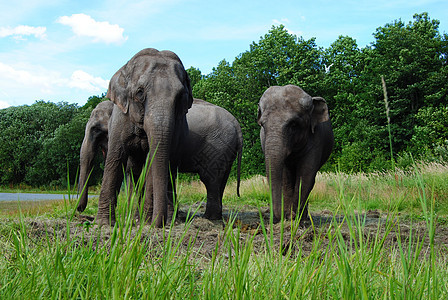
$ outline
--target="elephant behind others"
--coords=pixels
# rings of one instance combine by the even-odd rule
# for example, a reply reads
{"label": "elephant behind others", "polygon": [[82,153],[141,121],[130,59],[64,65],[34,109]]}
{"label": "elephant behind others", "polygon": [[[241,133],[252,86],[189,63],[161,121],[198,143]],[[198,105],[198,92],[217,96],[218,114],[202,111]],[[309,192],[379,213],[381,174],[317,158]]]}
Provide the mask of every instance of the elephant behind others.
{"label": "elephant behind others", "polygon": [[[195,99],[187,114],[188,134],[179,142],[178,156],[174,157],[173,165],[178,165],[179,172],[186,173],[197,173],[206,187],[207,193],[207,200],[205,216],[210,219],[220,219],[222,215],[222,198],[225,186],[234,160],[238,156],[237,167],[237,193],[239,193],[242,146],[242,133],[239,123],[227,110],[199,99]],[[96,126],[87,126],[84,140],[85,148],[93,151],[81,151],[81,170],[80,178],[87,178],[92,167],[87,162],[92,160],[98,150],[95,146],[100,143],[94,138],[107,136],[107,128]],[[101,102],[95,110],[101,110],[108,120],[112,113],[113,103],[109,101]],[[82,195],[77,211],[83,211],[87,203],[87,187]],[[95,124],[101,121],[96,119],[100,114],[92,114],[88,124]],[[131,160],[134,169],[134,179],[142,168]],[[80,191],[84,188],[85,180],[80,180]],[[102,134],[97,133],[93,134],[91,130],[96,132],[100,128],[104,130]],[[128,172],[130,172],[128,159]],[[140,160],[141,164],[145,160]],[[145,137],[141,138],[146,141]]]}
{"label": "elephant behind others", "polygon": [[179,172],[183,172],[198,173],[207,190],[207,200],[206,209],[204,217],[211,219],[222,219],[222,199],[225,187],[235,158],[238,157],[237,166],[237,193],[239,197],[240,174],[243,139],[240,125],[234,116],[225,109],[202,100],[195,98],[192,107],[187,114],[187,121],[189,129],[188,135],[181,141],[179,155],[176,162]]}
{"label": "elephant behind others", "polygon": [[258,122],[261,127],[260,134],[262,147],[265,157],[266,172],[271,184],[273,214],[275,221],[279,221],[282,215],[286,218],[294,218],[298,212],[302,220],[308,219],[308,197],[314,185],[317,172],[330,156],[333,147],[334,139],[326,101],[320,97],[312,97],[300,88],[292,85],[271,87],[266,90],[259,101]]}
{"label": "elephant behind others", "polygon": [[106,159],[108,140],[108,124],[114,104],[110,101],[104,101],[99,103],[92,112],[85,128],[85,133],[80,152],[80,167],[78,191],[79,193],[79,203],[77,209],[79,211],[83,211],[86,207],[88,194],[87,190],[88,184],[88,179],[93,166],[95,156],[98,150],[101,149],[104,160]]}

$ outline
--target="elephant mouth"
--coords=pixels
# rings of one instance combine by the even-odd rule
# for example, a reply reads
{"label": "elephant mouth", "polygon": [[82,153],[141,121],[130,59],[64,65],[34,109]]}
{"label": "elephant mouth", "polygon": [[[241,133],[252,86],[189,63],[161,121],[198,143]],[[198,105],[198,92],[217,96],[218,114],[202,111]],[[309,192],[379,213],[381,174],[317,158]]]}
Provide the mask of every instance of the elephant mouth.
{"label": "elephant mouth", "polygon": [[143,123],[141,123],[134,127],[134,134],[139,137],[146,139],[147,137],[147,135],[143,127]]}

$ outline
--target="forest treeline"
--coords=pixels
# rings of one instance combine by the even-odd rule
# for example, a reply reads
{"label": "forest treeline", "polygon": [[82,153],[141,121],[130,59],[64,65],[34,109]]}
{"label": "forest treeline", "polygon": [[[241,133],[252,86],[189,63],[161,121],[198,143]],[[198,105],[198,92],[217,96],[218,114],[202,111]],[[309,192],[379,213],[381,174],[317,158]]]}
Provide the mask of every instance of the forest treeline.
{"label": "forest treeline", "polygon": [[[407,24],[398,19],[379,28],[373,34],[374,41],[368,46],[360,48],[352,37],[341,36],[327,48],[319,47],[314,38],[307,40],[289,33],[283,25],[275,26],[232,62],[222,61],[206,76],[199,69],[192,67],[187,70],[190,76],[194,96],[226,108],[239,120],[244,134],[243,162],[242,167],[244,176],[264,173],[264,162],[259,137],[259,127],[257,123],[257,104],[262,94],[269,86],[292,84],[300,86],[310,95],[323,97],[327,100],[335,136],[335,149],[324,169],[348,172],[384,170],[396,166],[404,168],[412,164],[413,160],[438,161],[448,162],[448,34],[439,32],[439,20],[432,20],[427,13],[415,14],[413,20]],[[76,176],[79,162],[79,151],[84,135],[84,127],[93,108],[101,101],[105,99],[103,95],[90,97],[86,105],[80,107],[76,104],[58,103],[39,101],[29,106],[10,107],[0,111],[0,184],[5,185],[57,186],[65,184],[68,172],[72,182]],[[100,158],[92,178],[98,183],[101,177]],[[382,84],[382,76],[386,84],[388,100],[386,104]]]}

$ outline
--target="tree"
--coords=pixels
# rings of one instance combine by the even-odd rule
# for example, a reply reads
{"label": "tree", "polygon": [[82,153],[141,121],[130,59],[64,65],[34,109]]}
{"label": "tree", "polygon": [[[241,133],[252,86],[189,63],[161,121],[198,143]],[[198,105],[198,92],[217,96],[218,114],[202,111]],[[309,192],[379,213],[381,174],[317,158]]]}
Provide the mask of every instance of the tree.
{"label": "tree", "polygon": [[258,102],[263,93],[269,86],[276,85],[297,84],[311,94],[319,89],[318,79],[323,73],[320,63],[321,57],[321,51],[317,47],[314,39],[305,40],[289,33],[284,26],[273,26],[269,32],[257,42],[253,42],[250,46],[250,50],[239,55],[232,64],[222,60],[217,67],[213,69],[212,73],[206,76],[199,82],[195,84],[193,91],[195,96],[225,108],[237,118],[241,125],[244,137],[243,166],[243,172],[250,174],[264,172],[264,162],[259,137],[259,127],[256,122],[257,118]]}
{"label": "tree", "polygon": [[0,181],[3,185],[11,183],[15,184],[23,182],[28,170],[35,162],[45,140],[52,136],[53,132],[62,124],[67,123],[73,116],[77,109],[76,105],[62,102],[57,104],[42,101],[38,101],[30,106],[9,107],[0,111],[0,130],[2,134],[0,137]]}
{"label": "tree", "polygon": [[191,88],[193,89],[196,84],[202,79],[202,75],[200,70],[196,68],[192,67],[191,67],[186,70],[186,71],[190,79]]}
{"label": "tree", "polygon": [[414,128],[414,134],[411,141],[409,150],[414,153],[419,153],[439,157],[441,156],[444,160],[448,160],[448,105],[436,107],[430,106],[420,109],[416,115],[416,124]]}
{"label": "tree", "polygon": [[[84,136],[84,132],[86,124],[90,116],[91,110],[80,110],[68,123],[62,124],[55,130],[51,137],[43,141],[42,150],[37,154],[37,158],[26,174],[25,183],[36,186],[48,185],[53,186],[67,186],[67,176],[69,176],[71,184],[74,184],[79,167],[80,159],[79,155],[80,149]],[[95,168],[96,172],[92,174],[92,183],[98,178],[99,168]]]}
{"label": "tree", "polygon": [[106,94],[104,93],[100,96],[90,96],[87,101],[85,105],[81,108],[84,110],[88,110],[92,111],[99,103],[106,100]]}
{"label": "tree", "polygon": [[[371,81],[371,85],[377,84],[382,74],[386,79],[391,110],[391,120],[395,147],[398,151],[405,150],[413,134],[416,121],[415,116],[420,109],[425,106],[437,106],[446,100],[446,78],[442,80],[443,75],[446,75],[446,51],[447,45],[446,36],[441,36],[439,32],[439,21],[430,19],[427,13],[413,15],[415,20],[406,25],[400,20],[394,22],[378,28],[374,36],[376,40],[372,45],[371,57],[369,72],[377,78]],[[381,102],[382,95],[379,91],[375,96]],[[445,95],[438,93],[441,88],[445,88]]]}

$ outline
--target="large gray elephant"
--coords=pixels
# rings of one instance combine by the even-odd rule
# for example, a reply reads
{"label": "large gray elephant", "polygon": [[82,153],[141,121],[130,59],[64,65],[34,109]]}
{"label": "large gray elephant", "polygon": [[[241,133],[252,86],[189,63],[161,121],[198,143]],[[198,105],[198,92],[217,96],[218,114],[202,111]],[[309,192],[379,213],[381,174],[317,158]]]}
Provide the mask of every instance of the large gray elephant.
{"label": "large gray elephant", "polygon": [[[263,151],[265,156],[266,172],[271,184],[273,215],[276,222],[281,219],[282,215],[286,218],[294,218],[298,212],[303,220],[308,219],[308,197],[314,185],[317,172],[327,160],[331,153],[333,147],[334,139],[326,101],[320,97],[312,97],[298,87],[293,85],[271,87],[266,90],[259,101],[258,122],[261,127],[260,135]],[[300,211],[298,211],[300,202]]]}
{"label": "large gray elephant", "polygon": [[225,187],[235,158],[238,157],[237,166],[237,193],[239,197],[241,158],[242,153],[243,137],[240,125],[233,115],[223,108],[199,99],[194,99],[193,105],[187,114],[187,121],[189,129],[189,133],[181,139],[180,146],[180,150],[175,158],[174,163],[178,168],[179,172],[197,173],[206,187],[207,193],[207,199],[206,208],[204,216],[209,219],[222,219],[222,199]]}
{"label": "large gray elephant", "polygon": [[126,162],[129,156],[142,159],[142,165],[148,151],[153,160],[145,180],[145,211],[155,226],[160,227],[166,222],[172,209],[168,195],[169,175],[169,163],[175,152],[182,136],[187,134],[188,129],[186,119],[186,114],[193,101],[189,79],[182,63],[176,54],[170,51],[159,51],[155,49],[144,49],[131,58],[126,64],[115,73],[110,82],[107,96],[115,105],[109,123],[109,133],[108,150],[99,200],[97,218],[96,223],[101,224],[115,224],[115,211],[117,196],[123,177],[122,167]]}
{"label": "large gray elephant", "polygon": [[[184,136],[179,143],[179,148],[174,159],[173,165],[177,165],[180,172],[189,173],[198,173],[207,190],[207,202],[204,217],[211,219],[222,219],[222,199],[225,186],[234,160],[238,155],[237,170],[237,194],[239,195],[240,176],[242,147],[242,133],[238,121],[225,109],[199,99],[195,99],[187,114],[188,135]],[[112,101],[103,101],[95,108],[86,126],[86,132],[81,151],[80,182],[79,180],[80,199],[77,210],[83,212],[87,204],[87,193],[86,180],[92,168],[92,162],[99,148],[107,155],[107,147],[103,147],[108,134],[107,123],[114,107]],[[127,173],[133,172],[133,177],[137,178],[142,168],[133,161],[133,157],[129,157],[127,164]]]}

